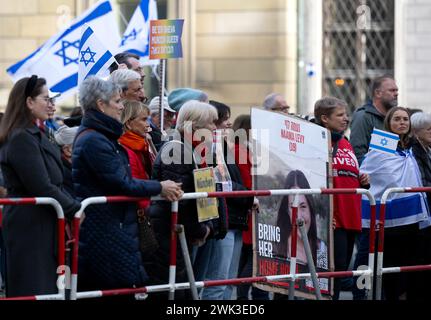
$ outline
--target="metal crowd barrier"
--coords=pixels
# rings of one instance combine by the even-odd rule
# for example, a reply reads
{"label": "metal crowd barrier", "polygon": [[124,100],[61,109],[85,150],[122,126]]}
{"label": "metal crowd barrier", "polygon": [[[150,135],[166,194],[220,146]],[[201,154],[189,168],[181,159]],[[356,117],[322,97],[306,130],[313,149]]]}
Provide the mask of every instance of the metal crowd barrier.
{"label": "metal crowd barrier", "polygon": [[376,285],[376,299],[381,301],[382,295],[382,286],[383,274],[390,273],[398,273],[405,272],[422,271],[431,270],[431,265],[402,266],[398,267],[391,267],[383,268],[383,261],[384,239],[384,230],[386,210],[386,206],[388,198],[390,194],[397,193],[412,193],[431,192],[431,187],[405,187],[403,188],[390,188],[386,190],[383,194],[381,199],[380,210],[380,217],[379,224],[380,226],[378,236],[378,244],[377,267],[376,276],[377,280]]}
{"label": "metal crowd barrier", "polygon": [[[178,201],[172,202],[171,211],[171,230],[169,283],[165,285],[148,286],[141,288],[131,288],[77,292],[78,274],[79,227],[82,214],[89,205],[96,204],[133,201],[135,202],[144,199],[142,198],[118,196],[96,197],[88,198],[82,201],[81,209],[75,214],[74,223],[74,243],[72,259],[71,280],[71,300],[117,295],[121,295],[169,291],[169,299],[172,300],[176,290],[188,289],[192,287],[200,288],[214,286],[243,284],[243,283],[266,282],[281,280],[290,280],[293,284],[296,279],[313,278],[343,277],[364,275],[371,277],[371,284],[374,273],[373,267],[374,263],[375,237],[375,218],[376,214],[375,207],[376,203],[371,193],[365,189],[282,189],[277,190],[236,191],[228,192],[208,192],[188,193],[184,194],[180,201],[194,199],[212,197],[220,198],[262,196],[278,196],[306,194],[359,194],[366,195],[370,201],[371,210],[369,262],[366,270],[343,271],[333,272],[321,272],[314,274],[308,273],[296,274],[296,240],[297,236],[296,227],[297,203],[292,212],[293,229],[292,232],[292,244],[290,266],[290,274],[254,277],[221,280],[217,280],[180,283],[175,283],[176,269],[177,231],[176,229],[178,220]],[[368,294],[369,300],[372,295],[372,286]],[[160,200],[160,197],[156,197],[151,200]],[[320,291],[317,286],[315,291]]]}
{"label": "metal crowd barrier", "polygon": [[58,201],[52,198],[44,197],[37,197],[33,198],[0,198],[0,205],[49,205],[53,206],[56,212],[58,221],[58,267],[57,272],[59,272],[57,283],[59,288],[57,294],[27,296],[6,298],[1,298],[0,300],[66,300],[65,291],[67,280],[65,261],[65,223],[63,210]]}

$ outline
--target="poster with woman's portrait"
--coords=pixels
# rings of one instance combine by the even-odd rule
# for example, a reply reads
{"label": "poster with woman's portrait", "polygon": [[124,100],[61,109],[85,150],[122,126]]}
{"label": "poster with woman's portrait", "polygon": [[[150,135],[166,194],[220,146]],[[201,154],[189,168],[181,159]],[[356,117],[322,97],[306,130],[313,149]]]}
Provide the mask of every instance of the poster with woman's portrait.
{"label": "poster with woman's portrait", "polygon": [[[253,169],[253,188],[257,190],[278,189],[313,189],[328,188],[332,185],[328,173],[331,169],[329,160],[330,154],[330,138],[327,130],[319,126],[296,117],[284,114],[256,109],[252,109],[251,115],[254,158]],[[254,276],[260,276],[290,273],[291,242],[292,234],[291,210],[293,202],[293,196],[259,197],[259,213],[254,215],[253,245],[254,253]],[[324,272],[333,270],[332,221],[332,207],[330,197],[323,195],[298,195],[298,216],[304,220],[313,260],[317,272]],[[296,273],[309,273],[308,263],[303,240],[298,228],[297,249],[297,262]],[[311,279],[296,280],[295,287],[295,296],[314,299],[314,288]],[[288,280],[256,285],[263,289],[288,295],[289,289]],[[329,297],[332,289],[331,279],[319,278],[319,285],[323,297]]]}

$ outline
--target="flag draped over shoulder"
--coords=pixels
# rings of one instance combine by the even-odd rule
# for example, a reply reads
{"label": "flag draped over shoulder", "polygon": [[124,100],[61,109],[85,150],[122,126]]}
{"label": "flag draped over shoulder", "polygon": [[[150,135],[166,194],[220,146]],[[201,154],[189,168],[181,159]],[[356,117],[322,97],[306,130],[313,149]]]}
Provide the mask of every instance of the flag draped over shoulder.
{"label": "flag draped over shoulder", "polygon": [[[392,155],[374,150],[370,150],[367,154],[360,168],[361,173],[367,173],[370,177],[370,192],[374,195],[377,205],[377,221],[379,218],[380,201],[385,189],[396,187],[421,187],[422,185],[419,168],[410,148],[404,152],[398,151]],[[427,196],[422,193],[395,193],[390,195],[386,205],[385,227],[392,227],[411,224],[421,221],[428,221],[429,214],[425,198]],[[369,228],[370,222],[370,204],[367,196],[362,196],[362,227]]]}
{"label": "flag draped over shoulder", "polygon": [[78,86],[88,77],[92,75],[101,77],[109,75],[108,69],[111,64],[115,62],[115,60],[111,52],[104,46],[90,26],[85,24],[82,30],[82,36],[80,42],[79,63],[78,82]]}
{"label": "flag draped over shoulder", "polygon": [[7,69],[8,74],[16,81],[24,77],[35,74],[46,79],[50,90],[53,92],[59,92],[62,94],[59,100],[67,97],[76,92],[78,79],[78,65],[81,57],[79,56],[81,32],[82,27],[86,22],[103,41],[105,47],[107,48],[115,55],[118,51],[118,44],[120,40],[117,24],[113,13],[111,4],[109,0],[101,0],[72,21],[70,27],[60,32],[52,37],[38,49],[27,57],[13,65]]}
{"label": "flag draped over shoulder", "polygon": [[140,60],[142,64],[157,64],[159,60],[149,60],[149,48],[150,20],[158,20],[158,17],[156,1],[152,0],[142,0],[130,20],[127,28],[120,43],[120,51],[126,51],[137,54],[141,57]]}

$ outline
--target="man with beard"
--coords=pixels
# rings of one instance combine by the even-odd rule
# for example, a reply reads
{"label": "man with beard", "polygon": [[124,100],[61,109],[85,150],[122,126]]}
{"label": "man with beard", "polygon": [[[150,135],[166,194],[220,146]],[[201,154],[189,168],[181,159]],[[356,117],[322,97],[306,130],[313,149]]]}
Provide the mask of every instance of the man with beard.
{"label": "man with beard", "polygon": [[[374,127],[378,129],[384,130],[384,119],[388,111],[392,108],[398,105],[398,88],[394,79],[390,76],[386,75],[375,79],[372,84],[371,89],[372,100],[356,110],[353,114],[351,126],[350,142],[353,148],[359,164],[361,164],[368,150],[372,132]],[[355,259],[353,269],[357,270],[359,266],[367,265],[368,261],[369,243],[369,228],[363,228],[361,233],[356,242],[357,248],[357,253]],[[352,290],[354,300],[364,300],[366,296],[365,289],[361,289],[357,286],[358,278],[354,276],[352,284],[347,282],[342,283],[343,290],[348,289]]]}
{"label": "man with beard", "polygon": [[372,100],[368,101],[366,104],[359,108],[353,113],[351,127],[350,142],[354,150],[356,156],[360,165],[368,150],[372,132],[374,127],[378,129],[384,130],[383,120],[390,109],[398,105],[398,88],[394,79],[390,76],[386,75],[375,79],[372,84],[371,89]]}

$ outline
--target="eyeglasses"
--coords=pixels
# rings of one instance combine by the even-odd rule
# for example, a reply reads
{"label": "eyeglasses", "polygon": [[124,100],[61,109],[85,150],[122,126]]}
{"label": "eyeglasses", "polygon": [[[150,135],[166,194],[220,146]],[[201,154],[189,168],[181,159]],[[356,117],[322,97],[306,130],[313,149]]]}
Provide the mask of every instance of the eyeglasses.
{"label": "eyeglasses", "polygon": [[278,107],[271,109],[274,111],[280,111],[282,112],[289,111],[290,107],[291,106],[285,106],[283,107]]}
{"label": "eyeglasses", "polygon": [[35,98],[40,98],[44,100],[47,104],[55,105],[56,99],[57,98],[41,97],[37,97]]}

